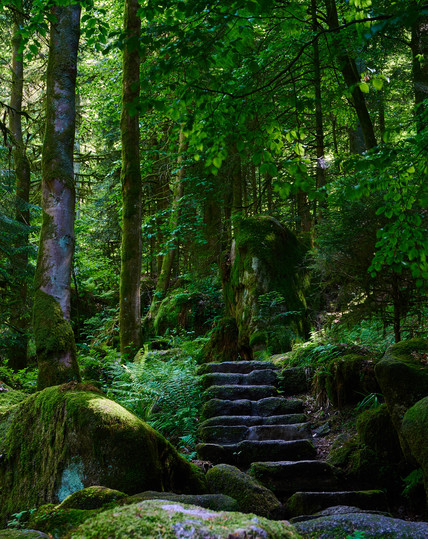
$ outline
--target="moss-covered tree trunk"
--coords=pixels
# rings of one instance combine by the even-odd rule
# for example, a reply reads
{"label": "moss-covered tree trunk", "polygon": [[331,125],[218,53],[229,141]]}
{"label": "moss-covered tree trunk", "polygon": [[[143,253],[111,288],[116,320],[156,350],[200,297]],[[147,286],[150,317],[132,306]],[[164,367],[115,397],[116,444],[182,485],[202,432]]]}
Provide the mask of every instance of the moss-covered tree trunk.
{"label": "moss-covered tree trunk", "polygon": [[138,15],[139,4],[138,0],[126,0],[124,12],[124,29],[126,37],[123,54],[122,104],[121,127],[122,157],[121,182],[122,188],[122,240],[121,263],[120,292],[120,348],[123,359],[133,357],[141,346],[142,339],[141,326],[141,301],[140,297],[142,240],[141,235],[141,209],[142,191],[139,150],[140,135],[137,108],[140,91],[139,73],[140,69],[140,57],[138,47],[138,40],[141,29],[141,21]]}
{"label": "moss-covered tree trunk", "polygon": [[75,129],[75,91],[77,67],[77,55],[80,32],[80,4],[64,6],[54,6],[51,11],[56,20],[51,25],[49,56],[47,75],[46,126],[42,157],[42,203],[43,217],[35,281],[35,295],[33,313],[33,320],[39,369],[38,384],[39,389],[71,380],[79,380],[80,376],[76,358],[74,336],[70,321],[70,292],[71,270],[74,246],[75,193],[73,163],[73,152]]}
{"label": "moss-covered tree trunk", "polygon": [[23,55],[21,49],[23,39],[19,30],[23,23],[22,7],[20,4],[14,14],[14,22],[12,36],[12,78],[9,117],[9,127],[12,138],[14,167],[16,180],[16,200],[15,219],[23,225],[23,231],[18,240],[16,253],[12,261],[13,266],[14,284],[13,298],[11,307],[10,324],[15,334],[13,341],[13,345],[9,350],[9,366],[16,370],[25,368],[27,364],[28,331],[30,319],[30,315],[27,303],[27,294],[28,238],[28,229],[30,218],[29,208],[30,178],[30,165],[26,152],[22,131],[23,67]]}

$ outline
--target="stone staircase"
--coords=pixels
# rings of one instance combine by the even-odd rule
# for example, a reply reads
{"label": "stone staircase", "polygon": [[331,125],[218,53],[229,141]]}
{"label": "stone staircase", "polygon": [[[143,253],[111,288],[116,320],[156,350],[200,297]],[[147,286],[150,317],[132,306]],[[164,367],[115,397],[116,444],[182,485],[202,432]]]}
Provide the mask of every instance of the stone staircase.
{"label": "stone staircase", "polygon": [[199,371],[207,400],[202,411],[203,421],[199,428],[199,443],[197,447],[198,458],[216,464],[231,464],[247,472],[276,494],[283,503],[287,502],[287,516],[297,516],[311,507],[321,510],[332,505],[349,505],[352,500],[362,509],[385,509],[386,502],[382,494],[374,494],[345,490],[338,470],[321,460],[316,460],[316,450],[312,442],[312,433],[303,411],[303,401],[293,398],[286,398],[278,393],[278,378],[277,369],[272,363],[264,361],[236,361],[234,362],[211,363],[201,366]]}

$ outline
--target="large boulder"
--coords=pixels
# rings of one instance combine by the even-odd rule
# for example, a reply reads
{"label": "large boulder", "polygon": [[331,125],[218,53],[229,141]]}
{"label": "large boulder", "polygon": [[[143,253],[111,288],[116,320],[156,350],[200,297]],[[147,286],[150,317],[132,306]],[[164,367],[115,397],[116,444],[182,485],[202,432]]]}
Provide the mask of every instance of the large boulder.
{"label": "large boulder", "polygon": [[238,345],[245,355],[249,349],[255,352],[267,349],[272,353],[290,350],[294,337],[307,335],[305,291],[308,285],[308,278],[302,267],[305,250],[292,233],[273,218],[268,216],[259,216],[241,220],[236,224],[229,264],[223,268],[223,284],[226,307],[229,313],[235,318],[238,328]]}
{"label": "large boulder", "polygon": [[141,539],[160,537],[164,539],[190,538],[195,539],[246,539],[267,538],[296,539],[300,537],[289,523],[285,521],[270,521],[262,517],[231,512],[216,512],[199,507],[175,502],[160,500],[150,500],[110,510],[89,519],[69,535],[73,539],[96,539],[111,537],[118,539],[130,538]]}
{"label": "large boulder", "polygon": [[201,493],[205,491],[205,477],[201,471],[189,463],[158,433],[134,415],[115,402],[81,384],[70,383],[62,386],[53,386],[32,395],[10,410],[8,414],[2,416],[2,424],[7,426],[0,430],[0,523],[12,513],[50,503],[57,504],[74,492],[88,486],[99,485],[131,494],[149,490]]}
{"label": "large boulder", "polygon": [[237,468],[233,466],[225,464],[220,464],[210,469],[206,474],[209,490],[214,493],[222,493],[235,499],[238,503],[239,511],[246,513],[254,513],[266,517],[272,516],[281,509],[281,504],[272,491],[263,486],[262,484]]}
{"label": "large boulder", "polygon": [[428,395],[428,366],[427,362],[428,344],[428,339],[412,339],[395,344],[389,347],[381,361],[376,364],[375,373],[386,402],[393,423],[398,434],[403,452],[408,460],[412,461],[411,451],[401,429],[402,419],[407,410],[420,400]]}
{"label": "large boulder", "polygon": [[421,468],[423,473],[427,503],[428,501],[428,396],[415,403],[415,405],[408,409],[404,416],[401,427],[402,429],[402,434],[408,445],[412,454]]}

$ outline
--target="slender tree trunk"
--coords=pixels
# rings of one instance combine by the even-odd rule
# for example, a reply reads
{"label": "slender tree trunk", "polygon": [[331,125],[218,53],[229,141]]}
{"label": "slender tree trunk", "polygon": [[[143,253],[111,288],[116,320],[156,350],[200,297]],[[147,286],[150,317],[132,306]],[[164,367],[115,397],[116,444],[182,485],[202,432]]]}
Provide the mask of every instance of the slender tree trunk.
{"label": "slender tree trunk", "polygon": [[412,28],[411,41],[411,47],[413,60],[412,65],[414,91],[416,110],[416,125],[418,133],[426,126],[426,115],[428,107],[424,100],[428,99],[428,16],[425,15],[418,18]]}
{"label": "slender tree trunk", "polygon": [[51,24],[50,44],[47,77],[47,98],[46,127],[42,157],[42,203],[43,217],[35,281],[35,294],[33,314],[33,321],[39,370],[38,389],[72,380],[81,380],[76,359],[74,336],[70,321],[70,289],[71,271],[74,246],[75,194],[73,162],[73,151],[75,131],[75,91],[77,67],[77,55],[80,32],[80,4],[65,6],[54,6],[51,11],[57,21]]}
{"label": "slender tree trunk", "polygon": [[165,296],[169,286],[173,265],[178,253],[178,238],[176,232],[178,228],[181,214],[181,200],[184,194],[184,185],[183,181],[185,176],[184,153],[187,147],[182,130],[180,130],[179,141],[178,172],[174,182],[170,224],[170,228],[173,232],[173,236],[171,240],[172,247],[164,254],[162,261],[162,265],[160,273],[158,277],[156,288],[148,316],[148,321],[151,325],[156,316],[160,303]]}
{"label": "slender tree trunk", "polygon": [[[22,44],[22,36],[19,31],[23,23],[23,16],[20,10],[23,6],[18,6],[20,9],[15,12],[12,39],[12,82],[9,115],[9,127],[12,137],[14,166],[16,179],[15,219],[24,225],[24,229],[30,225],[30,214],[28,209],[30,188],[30,164],[27,157],[22,132],[23,67],[22,52],[20,48]],[[13,267],[14,281],[13,299],[11,308],[10,323],[15,333],[14,345],[9,349],[9,365],[12,369],[17,370],[25,368],[27,364],[28,330],[30,319],[30,315],[27,305],[27,288],[26,275],[28,263],[28,232],[23,232],[20,236],[16,253],[12,262]]]}
{"label": "slender tree trunk", "polygon": [[[360,81],[360,76],[356,64],[355,59],[345,52],[339,52],[337,56],[339,66],[346,84],[351,92],[354,105],[362,131],[366,148],[370,149],[376,146],[376,139],[372,122],[365,100],[364,95],[361,91],[358,85]],[[339,27],[338,15],[335,0],[326,0],[327,16],[328,27],[332,29]],[[336,37],[334,43],[336,50],[343,51],[343,46]]]}
{"label": "slender tree trunk", "polygon": [[140,92],[139,74],[140,70],[140,59],[138,47],[135,41],[140,36],[141,28],[141,21],[138,15],[139,4],[138,0],[126,0],[124,14],[124,29],[126,37],[123,54],[122,104],[121,127],[122,157],[121,182],[122,188],[122,238],[120,292],[120,347],[122,359],[133,357],[140,348],[142,343],[141,320],[141,304],[140,293],[142,244],[141,231],[141,220],[142,186],[140,168],[139,145],[140,138],[139,125],[139,117],[136,109]]}

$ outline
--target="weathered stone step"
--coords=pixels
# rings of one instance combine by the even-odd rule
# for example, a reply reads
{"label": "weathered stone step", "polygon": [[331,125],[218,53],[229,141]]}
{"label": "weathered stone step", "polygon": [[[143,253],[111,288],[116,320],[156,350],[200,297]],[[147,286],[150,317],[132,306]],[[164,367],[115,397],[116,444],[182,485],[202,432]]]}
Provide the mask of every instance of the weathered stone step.
{"label": "weathered stone step", "polygon": [[270,369],[265,369],[261,370],[255,370],[247,374],[237,373],[209,373],[201,376],[202,387],[207,388],[211,386],[236,385],[242,385],[246,386],[257,385],[275,385],[277,382],[277,376],[276,372]]}
{"label": "weathered stone step", "polygon": [[303,411],[303,401],[296,399],[287,399],[283,397],[270,397],[257,400],[244,399],[231,400],[216,398],[207,401],[202,409],[202,417],[206,419],[214,417],[227,415],[236,416],[240,415],[245,416],[257,416],[268,417],[272,416],[299,413]]}
{"label": "weathered stone step", "polygon": [[298,459],[293,458],[291,459],[268,459],[272,461],[267,463],[265,458],[260,462],[253,461],[248,473],[277,495],[282,496],[289,496],[298,491],[312,491],[316,490],[323,491],[331,491],[340,487],[340,471],[323,461]]}
{"label": "weathered stone step", "polygon": [[250,385],[246,386],[232,385],[220,385],[218,386],[212,386],[204,392],[205,397],[208,399],[218,398],[224,400],[239,400],[246,399],[255,401],[269,397],[273,397],[279,393],[276,387],[271,385]]}
{"label": "weathered stone step", "polygon": [[305,515],[311,515],[329,507],[338,506],[350,506],[365,510],[388,511],[388,505],[385,493],[380,490],[370,490],[368,491],[347,491],[325,492],[296,492],[288,499],[285,508],[285,514],[290,518]]}
{"label": "weathered stone step", "polygon": [[273,363],[266,361],[232,361],[228,362],[210,363],[202,365],[198,368],[198,374],[201,375],[209,373],[236,373],[247,374],[255,370],[269,369],[273,370],[277,369]]}
{"label": "weathered stone step", "polygon": [[316,451],[310,440],[304,440],[284,441],[280,440],[268,441],[257,441],[247,440],[234,444],[199,444],[197,447],[197,453],[202,460],[210,461],[215,464],[222,463],[231,464],[240,467],[248,467],[252,462],[269,461],[278,461],[283,459],[299,461],[313,459],[316,455]]}
{"label": "weathered stone step", "polygon": [[312,439],[310,427],[307,423],[293,425],[261,425],[248,427],[244,425],[226,426],[221,425],[200,427],[199,432],[199,437],[202,442],[209,443],[236,443],[243,440],[254,440],[258,441],[267,440],[282,440],[289,441],[293,440]]}
{"label": "weathered stone step", "polygon": [[305,414],[288,414],[284,415],[277,415],[265,417],[261,416],[237,415],[224,415],[210,418],[200,424],[200,428],[218,425],[226,426],[243,425],[249,427],[259,425],[286,425],[303,423],[307,420]]}

